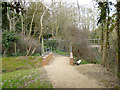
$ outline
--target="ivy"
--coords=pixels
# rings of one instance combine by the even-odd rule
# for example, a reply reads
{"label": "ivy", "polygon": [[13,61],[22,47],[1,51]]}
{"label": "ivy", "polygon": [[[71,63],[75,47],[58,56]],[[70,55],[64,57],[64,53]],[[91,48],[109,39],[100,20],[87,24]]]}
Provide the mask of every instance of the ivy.
{"label": "ivy", "polygon": [[6,31],[4,33],[3,31],[2,38],[2,43],[4,48],[8,50],[11,46],[13,42],[17,41],[19,38],[17,35],[16,37],[14,32],[10,32]]}

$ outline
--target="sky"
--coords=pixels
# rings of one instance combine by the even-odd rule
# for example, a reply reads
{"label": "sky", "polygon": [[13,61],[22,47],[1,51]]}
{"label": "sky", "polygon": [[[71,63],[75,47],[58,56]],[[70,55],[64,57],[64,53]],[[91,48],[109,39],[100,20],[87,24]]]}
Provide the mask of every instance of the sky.
{"label": "sky", "polygon": [[[78,1],[80,5],[87,4],[89,5],[92,1],[93,0],[78,0]],[[69,3],[77,2],[77,0],[61,0],[63,1],[65,1]],[[51,2],[51,0],[44,0],[44,2]],[[60,0],[54,0],[56,1],[60,1]]]}
{"label": "sky", "polygon": [[[62,0],[62,1],[66,1],[70,3],[77,2],[78,1],[80,5],[88,5],[93,4],[91,3],[95,0]],[[43,0],[46,2],[51,2],[51,0]],[[115,2],[117,0],[108,0],[111,1]],[[56,1],[60,1],[61,0],[54,0]],[[103,0],[98,0],[101,1]]]}
{"label": "sky", "polygon": [[[92,0],[78,0],[78,1],[80,5],[87,4],[91,4]],[[73,2],[77,2],[77,0],[67,0],[65,1]]]}
{"label": "sky", "polygon": [[[79,2],[79,5],[93,5],[93,3],[92,3],[94,0],[54,0],[54,1],[65,1],[69,3],[73,3],[74,2],[77,3],[77,1]],[[40,0],[40,1],[43,1],[49,3],[51,2],[51,0]],[[112,1],[115,2],[116,0],[109,0],[109,1]],[[2,1],[10,1],[10,0],[2,0]],[[31,0],[25,0],[25,1],[31,1]],[[32,0],[32,1],[37,1],[37,0]],[[99,0],[99,1],[103,1],[103,0]],[[118,0],[118,1],[120,1]],[[39,1],[39,0],[38,1]]]}
{"label": "sky", "polygon": [[[73,3],[77,4],[77,1],[78,1],[79,5],[81,5],[85,7],[88,7],[95,8],[95,1],[94,3],[92,2],[96,0],[55,0],[53,1],[64,1],[68,3],[69,5],[69,3]],[[44,2],[49,3],[52,1],[50,0],[43,0]],[[109,0],[107,1],[112,1],[113,3],[117,0]],[[97,0],[100,1],[104,1],[102,0]]]}

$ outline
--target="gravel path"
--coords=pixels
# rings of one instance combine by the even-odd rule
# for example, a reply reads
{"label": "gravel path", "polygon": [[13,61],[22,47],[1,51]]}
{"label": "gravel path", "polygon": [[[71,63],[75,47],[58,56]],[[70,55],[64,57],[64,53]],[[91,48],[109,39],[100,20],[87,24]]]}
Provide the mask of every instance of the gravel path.
{"label": "gravel path", "polygon": [[53,59],[54,57],[53,61],[49,64],[50,65],[44,66],[44,68],[46,71],[49,78],[52,83],[54,88],[101,88],[101,86],[97,84],[97,81],[93,79],[91,79],[84,75],[78,72],[73,66],[69,65],[69,57],[61,56],[54,56]]}

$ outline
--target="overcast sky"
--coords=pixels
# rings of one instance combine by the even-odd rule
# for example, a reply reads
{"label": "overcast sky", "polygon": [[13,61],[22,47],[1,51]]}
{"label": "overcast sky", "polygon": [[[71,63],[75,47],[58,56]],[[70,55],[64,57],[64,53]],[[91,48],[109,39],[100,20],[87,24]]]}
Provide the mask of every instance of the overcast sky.
{"label": "overcast sky", "polygon": [[[91,5],[94,0],[78,0],[79,4],[81,5],[85,4],[83,5]],[[77,0],[61,0],[63,1],[65,1],[69,3],[77,2]],[[51,0],[44,0],[44,2],[51,2]],[[117,0],[108,0],[114,2]],[[54,0],[56,1],[60,1],[60,0]],[[102,0],[98,0],[100,1]]]}
{"label": "overcast sky", "polygon": [[[78,0],[79,4],[81,5],[85,4],[89,4],[93,1],[91,0]],[[77,2],[77,0],[61,0],[63,1],[65,1],[69,3]],[[51,2],[51,0],[44,0],[44,2]],[[60,0],[54,0],[56,1],[60,1]]]}

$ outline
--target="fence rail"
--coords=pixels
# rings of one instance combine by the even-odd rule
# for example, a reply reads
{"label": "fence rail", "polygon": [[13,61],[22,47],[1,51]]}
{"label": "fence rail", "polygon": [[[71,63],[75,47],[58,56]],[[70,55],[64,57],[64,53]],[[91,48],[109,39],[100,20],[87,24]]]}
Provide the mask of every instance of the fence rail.
{"label": "fence rail", "polygon": [[101,41],[100,39],[87,39],[90,43],[96,45],[100,45]]}
{"label": "fence rail", "polygon": [[47,55],[51,52],[52,52],[52,47],[46,47],[48,48],[44,48],[44,50],[42,56],[46,56]]}

